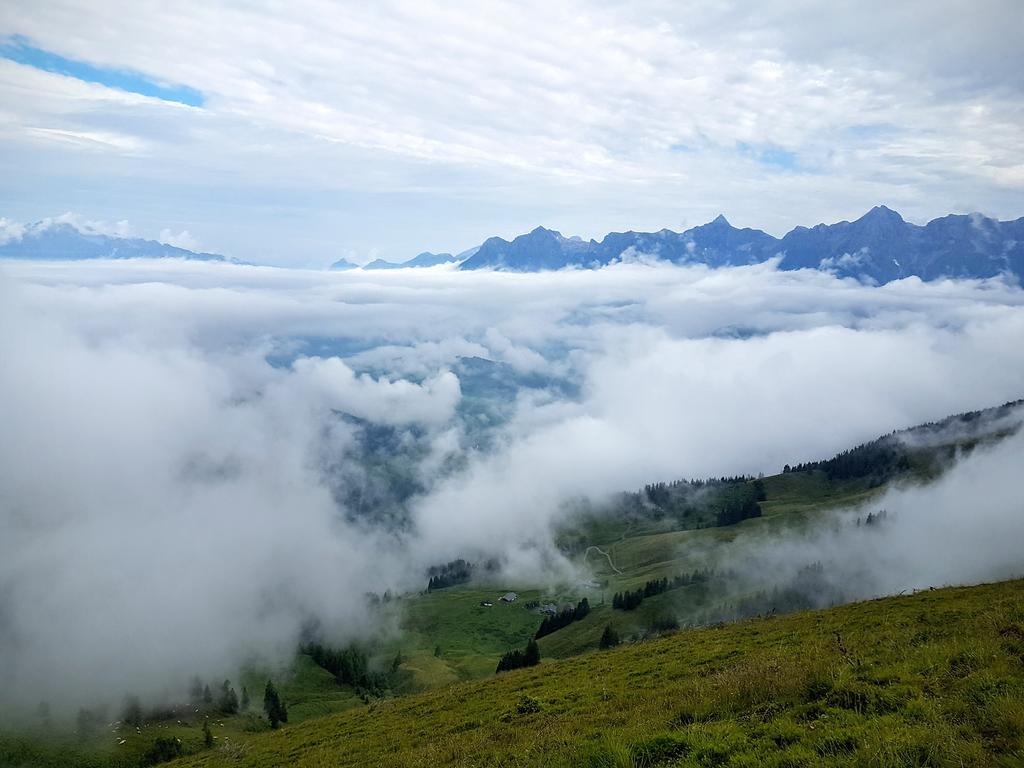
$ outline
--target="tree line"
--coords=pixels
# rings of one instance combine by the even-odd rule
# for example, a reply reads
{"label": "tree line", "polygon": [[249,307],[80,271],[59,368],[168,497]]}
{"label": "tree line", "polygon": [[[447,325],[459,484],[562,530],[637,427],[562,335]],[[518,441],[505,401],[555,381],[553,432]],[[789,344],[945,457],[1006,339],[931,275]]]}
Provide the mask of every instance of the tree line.
{"label": "tree line", "polygon": [[663,482],[646,484],[641,492],[622,495],[619,505],[621,514],[658,519],[673,517],[680,529],[690,529],[731,525],[746,519],[761,516],[760,502],[767,498],[763,480],[744,476],[724,476],[702,480],[680,480],[668,483]]}
{"label": "tree line", "polygon": [[224,679],[215,696],[208,683],[204,684],[200,677],[194,677],[190,683],[189,692],[190,702],[194,705],[203,705],[210,707],[223,714],[228,715],[235,714],[249,707],[249,693],[243,685],[241,699],[238,695],[228,679]]}
{"label": "tree line", "polygon": [[523,650],[516,649],[509,651],[502,655],[498,663],[496,670],[497,673],[522,668],[534,666],[540,663],[540,654],[539,647],[535,639],[531,638],[527,643]]}
{"label": "tree line", "polygon": [[862,525],[872,527],[881,525],[888,519],[888,513],[886,509],[882,509],[877,512],[869,512],[867,516],[862,519],[859,515],[856,519],[856,524],[858,527]]}
{"label": "tree line", "polygon": [[474,565],[460,558],[440,566],[433,566],[428,569],[428,592],[453,586],[470,581],[474,569]]}
{"label": "tree line", "polygon": [[715,516],[715,526],[722,526],[733,525],[747,519],[762,517],[762,512],[759,502],[764,501],[766,497],[763,482],[758,479],[750,483],[728,486],[719,493],[716,499],[712,504]]}
{"label": "tree line", "polygon": [[391,678],[387,673],[371,669],[369,656],[366,651],[355,645],[349,645],[343,648],[334,648],[318,642],[309,641],[300,646],[300,652],[311,657],[316,664],[332,674],[339,685],[348,685],[354,688],[359,695],[379,697],[385,695],[391,686]]}
{"label": "tree line", "polygon": [[685,573],[677,575],[670,579],[666,577],[661,579],[649,580],[641,587],[635,590],[615,593],[612,603],[613,609],[627,611],[636,609],[645,599],[665,592],[694,584],[706,582],[711,576],[712,572],[708,570],[696,570],[691,573]]}
{"label": "tree line", "polygon": [[879,485],[911,470],[910,450],[898,438],[888,435],[841,452],[830,459],[800,463],[793,466],[785,465],[782,473],[821,471],[831,480],[868,479],[872,485]]}
{"label": "tree line", "polygon": [[666,508],[679,496],[689,495],[696,491],[709,487],[744,484],[755,480],[753,477],[744,475],[713,477],[703,479],[681,479],[669,482],[658,482],[646,484],[643,489],[643,494],[650,503],[656,506]]}
{"label": "tree line", "polygon": [[584,597],[573,607],[569,606],[553,614],[546,615],[534,636],[536,640],[567,626],[575,621],[582,620],[591,611],[588,599]]}

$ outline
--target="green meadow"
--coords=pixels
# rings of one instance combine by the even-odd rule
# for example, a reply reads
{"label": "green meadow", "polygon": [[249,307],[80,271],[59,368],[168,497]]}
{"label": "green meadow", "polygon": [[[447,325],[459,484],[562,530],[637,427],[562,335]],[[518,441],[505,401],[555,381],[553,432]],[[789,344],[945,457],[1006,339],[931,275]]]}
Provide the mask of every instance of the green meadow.
{"label": "green meadow", "polygon": [[449,685],[430,692],[381,701],[249,738],[237,747],[206,750],[175,764],[183,767],[262,766],[658,766],[1020,766],[1024,758],[1024,581],[964,588],[947,588],[816,611],[680,632],[607,651],[593,651],[479,681]]}

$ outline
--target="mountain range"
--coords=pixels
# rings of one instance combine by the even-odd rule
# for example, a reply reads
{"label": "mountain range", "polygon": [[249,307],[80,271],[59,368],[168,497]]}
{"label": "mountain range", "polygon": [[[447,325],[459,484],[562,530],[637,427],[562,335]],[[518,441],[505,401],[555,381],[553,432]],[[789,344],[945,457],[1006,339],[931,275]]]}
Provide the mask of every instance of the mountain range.
{"label": "mountain range", "polygon": [[0,242],[0,258],[71,261],[94,259],[179,258],[208,261],[229,261],[223,255],[197,252],[151,240],[113,236],[81,229],[69,223],[40,223],[29,225],[21,235]]}
{"label": "mountain range", "polygon": [[875,207],[856,221],[794,229],[779,239],[759,230],[734,228],[723,216],[680,233],[672,231],[610,233],[600,241],[564,237],[558,232],[540,227],[511,241],[493,236],[458,267],[464,270],[483,269],[528,272],[569,267],[593,268],[628,259],[645,257],[680,264],[703,264],[714,267],[756,264],[778,256],[781,270],[820,269],[870,282],[884,283],[912,275],[928,281],[942,277],[985,278],[1009,273],[1019,281],[1024,274],[1024,218],[1003,222],[977,214],[944,216],[922,226],[907,222],[898,213],[884,206]]}
{"label": "mountain range", "polygon": [[377,259],[361,267],[368,270],[430,267],[462,260],[449,253],[442,253],[436,254],[428,252],[424,252],[402,263],[391,262],[381,259]]}
{"label": "mountain range", "polygon": [[[913,275],[926,281],[941,278],[984,278],[1006,275],[1020,283],[1024,277],[1024,217],[1004,222],[978,214],[943,216],[920,226],[906,221],[895,211],[879,205],[856,220],[806,227],[798,226],[779,239],[760,230],[734,227],[721,215],[709,223],[680,232],[664,229],[654,232],[612,232],[599,241],[566,236],[541,226],[510,241],[493,236],[478,246],[458,254],[424,252],[400,264],[379,259],[361,267],[342,258],[330,266],[332,270],[421,268],[452,264],[461,270],[489,269],[498,271],[531,272],[569,268],[597,268],[620,261],[647,260],[718,267],[756,264],[777,257],[780,270],[817,269],[878,285]],[[210,253],[199,253],[150,240],[116,237],[83,230],[67,223],[30,224],[21,234],[0,242],[0,258],[66,260],[105,258],[178,258],[225,262],[225,257]]]}

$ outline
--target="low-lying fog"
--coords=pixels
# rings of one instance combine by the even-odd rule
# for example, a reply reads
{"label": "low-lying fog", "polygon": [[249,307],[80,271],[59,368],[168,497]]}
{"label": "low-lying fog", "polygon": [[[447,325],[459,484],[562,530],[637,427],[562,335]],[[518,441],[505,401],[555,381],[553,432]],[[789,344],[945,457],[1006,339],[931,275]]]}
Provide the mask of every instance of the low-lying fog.
{"label": "low-lying fog", "polygon": [[[773,264],[720,270],[626,263],[601,270],[519,275],[439,269],[330,273],[167,261],[0,265],[0,698],[30,702],[156,694],[195,675],[221,675],[249,656],[286,659],[303,621],[315,616],[342,636],[368,631],[363,593],[423,588],[425,566],[461,556],[500,556],[515,577],[540,581],[568,567],[552,550],[549,531],[565,498],[636,488],[652,480],[779,471],[783,464],[821,458],[891,430],[1021,397],[1024,378],[1024,291],[997,281],[920,283],[916,278],[874,288],[816,272],[777,272]],[[745,562],[790,561],[793,546],[830,558],[843,551],[859,573],[871,572],[865,594],[1017,574],[1024,525],[1018,478],[1024,446],[1020,436],[962,462],[938,484],[919,491],[896,491],[882,503],[894,514],[891,534],[853,551],[832,531],[740,547]],[[409,491],[398,500],[376,474],[368,455],[401,455]]]}

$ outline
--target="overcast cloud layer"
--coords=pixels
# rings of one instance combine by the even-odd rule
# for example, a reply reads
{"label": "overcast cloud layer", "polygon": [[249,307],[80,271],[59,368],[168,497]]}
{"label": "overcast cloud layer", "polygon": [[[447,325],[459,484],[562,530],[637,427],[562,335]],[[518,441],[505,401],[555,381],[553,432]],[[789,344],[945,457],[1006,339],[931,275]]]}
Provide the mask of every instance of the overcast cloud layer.
{"label": "overcast cloud layer", "polygon": [[[0,691],[40,698],[49,690],[158,693],[169,679],[220,674],[247,654],[285,659],[302,622],[315,615],[341,636],[355,636],[368,625],[363,592],[422,588],[423,566],[461,556],[501,556],[519,576],[568,569],[549,549],[549,531],[564,499],[682,477],[778,471],[782,464],[820,458],[890,430],[1018,398],[1023,377],[1024,292],[998,281],[921,283],[914,278],[873,288],[815,271],[778,273],[772,264],[721,270],[626,264],[595,271],[524,275],[428,270],[331,274],[218,264],[163,262],[7,263],[0,270],[0,393],[4,427],[0,461]],[[393,426],[417,447],[425,492],[413,500],[411,525],[397,532],[350,520],[335,493],[358,449],[360,424],[338,414]],[[479,356],[578,386],[578,398],[550,389],[523,390],[489,450],[476,449],[457,416],[463,385],[452,370],[459,356]],[[339,354],[310,355],[310,337],[333,344]],[[981,477],[1006,478],[1005,460]]]}
{"label": "overcast cloud layer", "polygon": [[331,3],[309,0],[284,5],[187,2],[170,5],[109,1],[42,0],[0,3],[0,35],[101,69],[132,71],[156,83],[187,86],[203,96],[199,107],[119,90],[0,57],[0,215],[23,222],[71,210],[90,220],[127,222],[132,233],[261,262],[323,265],[338,258],[403,260],[422,250],[458,252],[496,233],[507,237],[542,225],[589,237],[613,230],[683,228],[725,212],[737,225],[760,227],[778,235],[797,224],[850,219],[883,202],[917,222],[952,212],[980,211],[1004,220],[1022,215],[1024,130],[1024,15],[1017,0],[827,3],[805,2],[605,2]]}

